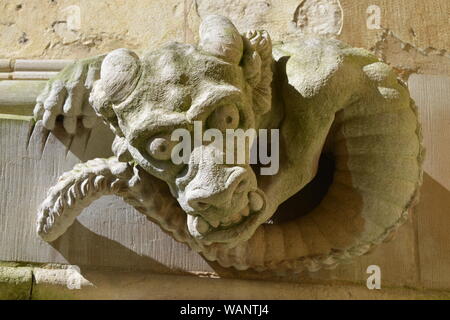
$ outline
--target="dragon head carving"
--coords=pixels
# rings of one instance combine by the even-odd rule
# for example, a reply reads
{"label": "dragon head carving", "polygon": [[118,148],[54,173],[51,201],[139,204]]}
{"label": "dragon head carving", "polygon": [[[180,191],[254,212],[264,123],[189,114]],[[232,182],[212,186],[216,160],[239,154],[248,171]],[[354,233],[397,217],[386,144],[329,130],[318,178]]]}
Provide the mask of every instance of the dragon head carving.
{"label": "dragon head carving", "polygon": [[268,219],[267,212],[263,210],[265,201],[264,192],[258,188],[256,176],[249,163],[237,164],[220,163],[214,155],[217,149],[213,143],[194,143],[185,162],[177,165],[172,160],[172,152],[177,143],[171,139],[172,131],[181,128],[186,129],[195,140],[194,125],[195,120],[206,129],[217,129],[225,137],[227,130],[257,128],[259,117],[269,110],[271,97],[271,42],[266,32],[254,32],[242,37],[227,18],[219,16],[211,16],[203,22],[200,31],[201,43],[197,46],[173,43],[145,55],[141,60],[131,50],[119,49],[108,54],[103,61],[100,80],[95,83],[91,96],[92,105],[97,112],[102,114],[117,135],[115,152],[119,159],[133,160],[150,174],[165,181],[187,215],[188,228],[192,236],[207,242],[231,242],[249,238],[260,224]]}
{"label": "dragon head carving", "polygon": [[[99,77],[93,86],[89,101],[96,113],[104,119],[116,135],[112,148],[116,158],[111,160],[91,162],[63,176],[40,209],[38,232],[49,241],[63,233],[81,210],[76,211],[77,193],[70,189],[79,190],[81,208],[100,195],[110,192],[122,195],[139,210],[151,216],[179,240],[187,243],[210,259],[239,268],[273,269],[278,268],[316,270],[324,265],[333,266],[346,258],[364,253],[381,241],[404,220],[406,212],[415,199],[421,176],[422,149],[420,145],[420,130],[408,92],[390,68],[365,50],[351,48],[338,41],[311,37],[273,47],[266,31],[252,31],[241,35],[229,20],[220,16],[208,16],[200,26],[200,41],[197,46],[173,43],[139,57],[128,49],[118,49],[102,58]],[[280,170],[271,176],[261,176],[250,163],[250,149],[245,150],[244,162],[237,164],[216,160],[228,156],[212,142],[220,135],[226,140],[229,130],[279,129]],[[279,205],[303,188],[316,174],[320,155],[325,152],[332,154],[336,167],[332,185],[320,205],[306,216],[277,225],[264,224],[274,213]],[[155,213],[155,202],[164,202],[175,198],[178,204],[169,206],[174,222]],[[188,134],[189,150],[179,149],[171,134],[180,129]],[[205,129],[214,129],[214,135],[206,142],[196,135],[196,124]],[[165,194],[152,177],[156,177],[168,185],[171,195]],[[397,191],[389,205],[382,200],[383,192]],[[64,200],[63,193],[76,194],[70,203]],[[175,153],[185,161],[176,163],[172,160]],[[389,179],[385,179],[385,171],[396,173]],[[404,175],[409,175],[410,184],[405,182]]]}

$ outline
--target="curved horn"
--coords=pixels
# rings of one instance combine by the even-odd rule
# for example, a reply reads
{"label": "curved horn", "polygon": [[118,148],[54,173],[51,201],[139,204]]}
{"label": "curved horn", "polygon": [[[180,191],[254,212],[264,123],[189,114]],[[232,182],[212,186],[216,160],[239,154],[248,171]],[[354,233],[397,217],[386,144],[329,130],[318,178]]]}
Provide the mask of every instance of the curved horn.
{"label": "curved horn", "polygon": [[122,48],[113,51],[108,54],[103,61],[101,67],[100,82],[103,90],[111,102],[121,101],[129,95],[134,88],[137,81],[137,77],[140,67],[140,62],[138,56],[133,51]]}
{"label": "curved horn", "polygon": [[140,66],[140,62],[138,56],[133,52],[124,48],[111,51],[104,59],[101,66],[101,70],[100,79],[95,82],[88,100],[98,115],[103,117],[117,135],[122,136],[123,134],[118,125],[117,116],[114,111],[112,104],[123,101],[134,89],[139,78]]}
{"label": "curved horn", "polygon": [[243,43],[242,38],[235,26],[231,22],[230,20],[222,16],[216,15],[209,15],[201,23],[199,32],[200,34],[200,47],[206,51],[228,62],[236,64],[240,62],[243,52]]}

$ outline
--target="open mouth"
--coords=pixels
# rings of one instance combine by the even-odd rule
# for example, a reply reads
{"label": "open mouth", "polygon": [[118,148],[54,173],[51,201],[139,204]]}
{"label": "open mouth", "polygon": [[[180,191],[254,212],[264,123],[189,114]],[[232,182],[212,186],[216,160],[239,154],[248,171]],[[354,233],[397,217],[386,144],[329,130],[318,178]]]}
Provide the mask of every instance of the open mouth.
{"label": "open mouth", "polygon": [[188,215],[187,220],[187,224],[189,232],[194,238],[205,245],[209,245],[213,243],[225,243],[232,246],[241,241],[246,241],[251,237],[258,226],[267,220],[271,216],[265,216],[269,213],[266,210],[266,201],[264,193],[259,189],[248,193],[248,202],[244,208],[237,212],[222,219],[213,226],[200,216],[196,216]]}

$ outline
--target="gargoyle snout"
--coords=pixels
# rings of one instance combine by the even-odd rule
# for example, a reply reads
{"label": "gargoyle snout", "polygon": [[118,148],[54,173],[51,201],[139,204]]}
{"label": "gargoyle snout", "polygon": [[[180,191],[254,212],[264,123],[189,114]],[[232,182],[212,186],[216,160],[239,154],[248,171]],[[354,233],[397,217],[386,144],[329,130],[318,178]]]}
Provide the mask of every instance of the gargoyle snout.
{"label": "gargoyle snout", "polygon": [[197,212],[204,212],[211,208],[213,208],[225,210],[233,206],[233,200],[234,196],[249,190],[250,184],[250,177],[247,169],[242,167],[236,167],[228,168],[224,167],[222,175],[228,178],[224,179],[219,179],[215,181],[214,176],[216,176],[217,170],[211,171],[206,174],[202,173],[204,178],[200,178],[199,181],[193,181],[193,190],[187,195],[186,200],[188,205]]}
{"label": "gargoyle snout", "polygon": [[233,167],[229,167],[224,166],[215,166],[215,170],[199,171],[196,176],[187,187],[185,191],[185,202],[187,217],[188,230],[193,237],[201,239],[215,230],[220,230],[224,228],[228,228],[238,224],[245,220],[249,215],[251,210],[250,205],[250,198],[255,195],[256,185],[256,178],[250,168],[237,166]]}
{"label": "gargoyle snout", "polygon": [[178,186],[179,193],[178,201],[187,214],[187,221],[190,234],[196,238],[200,238],[218,228],[227,228],[237,224],[244,220],[250,214],[249,200],[257,188],[257,184],[256,177],[249,165],[227,164],[218,162],[214,154],[214,148],[210,145],[205,145],[198,148],[194,149],[186,176],[178,180]]}

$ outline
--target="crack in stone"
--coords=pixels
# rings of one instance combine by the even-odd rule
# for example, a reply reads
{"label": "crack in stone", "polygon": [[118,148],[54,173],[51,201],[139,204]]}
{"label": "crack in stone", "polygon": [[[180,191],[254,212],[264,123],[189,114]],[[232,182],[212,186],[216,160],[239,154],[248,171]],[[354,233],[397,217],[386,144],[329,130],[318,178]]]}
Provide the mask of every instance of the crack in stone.
{"label": "crack in stone", "polygon": [[[378,41],[369,49],[373,52],[382,60],[390,64],[393,68],[397,70],[400,76],[403,80],[407,80],[411,74],[418,73],[427,74],[446,73],[446,70],[450,70],[450,59],[450,55],[446,49],[438,49],[431,46],[424,48],[419,47],[403,40],[391,30],[387,28],[382,28],[382,32]],[[446,59],[441,61],[438,59]],[[441,68],[443,64],[444,69]]]}
{"label": "crack in stone", "polygon": [[450,59],[450,54],[448,54],[446,49],[438,49],[430,46],[425,48],[421,48],[403,40],[398,36],[391,30],[387,28],[382,28],[383,32],[379,41],[376,42],[374,48],[375,50],[379,49],[381,51],[383,46],[388,40],[389,35],[401,44],[403,50],[407,52],[412,49],[413,49],[425,56],[435,55],[440,56],[444,56]]}

